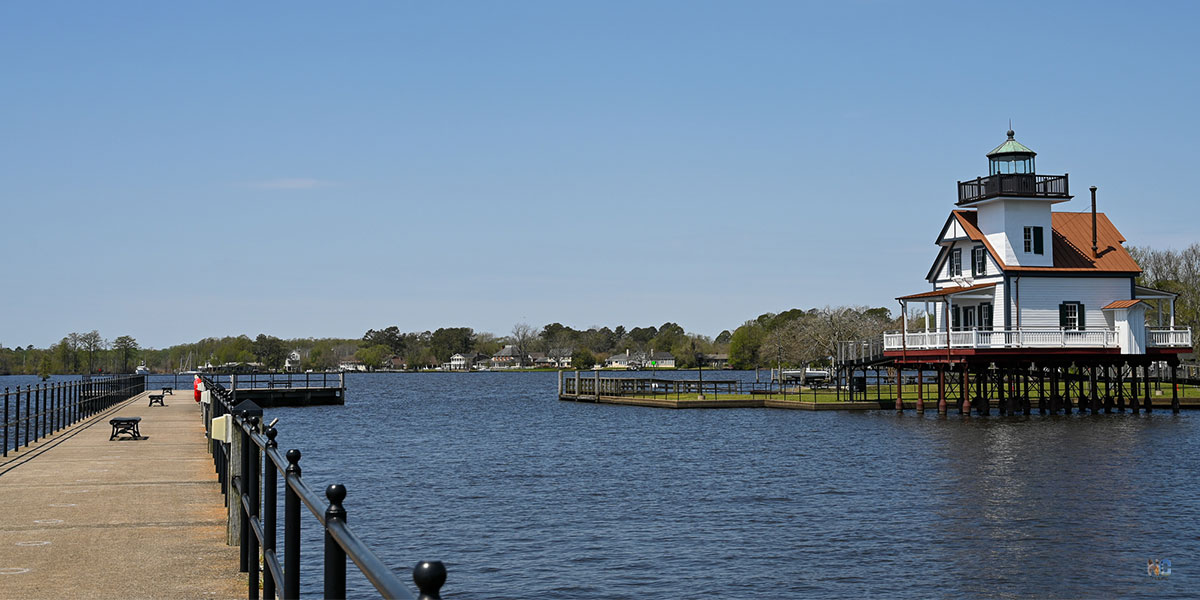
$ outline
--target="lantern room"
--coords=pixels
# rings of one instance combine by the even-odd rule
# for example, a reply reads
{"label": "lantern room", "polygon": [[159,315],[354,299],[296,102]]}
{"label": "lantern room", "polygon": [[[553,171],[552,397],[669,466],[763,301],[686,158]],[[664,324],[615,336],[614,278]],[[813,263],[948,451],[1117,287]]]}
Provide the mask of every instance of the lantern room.
{"label": "lantern room", "polygon": [[1014,131],[1010,129],[1007,133],[1007,140],[1002,144],[987,154],[990,165],[990,175],[1023,174],[1035,174],[1035,152],[1014,139]]}

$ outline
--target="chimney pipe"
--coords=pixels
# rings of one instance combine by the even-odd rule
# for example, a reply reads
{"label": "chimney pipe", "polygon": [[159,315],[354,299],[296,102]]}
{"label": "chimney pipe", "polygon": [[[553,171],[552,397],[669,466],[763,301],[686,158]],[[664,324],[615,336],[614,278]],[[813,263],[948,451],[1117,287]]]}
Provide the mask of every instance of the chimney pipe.
{"label": "chimney pipe", "polygon": [[1092,243],[1093,257],[1098,259],[1097,230],[1096,203],[1096,196],[1097,186],[1090,186],[1091,197],[1092,229]]}

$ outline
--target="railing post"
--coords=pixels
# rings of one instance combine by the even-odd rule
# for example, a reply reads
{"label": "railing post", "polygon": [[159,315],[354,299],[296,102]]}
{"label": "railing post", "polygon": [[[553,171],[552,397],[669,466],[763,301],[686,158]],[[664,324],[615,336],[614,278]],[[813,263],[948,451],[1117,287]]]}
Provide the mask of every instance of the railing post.
{"label": "railing post", "polygon": [[329,500],[330,504],[325,513],[325,523],[324,586],[324,597],[328,599],[336,599],[345,598],[346,580],[346,553],[329,532],[330,521],[339,520],[345,524],[347,515],[342,503],[346,495],[346,488],[340,484],[332,484],[326,488],[326,495]]}
{"label": "railing post", "polygon": [[248,515],[243,507],[242,498],[248,491],[251,465],[250,460],[251,450],[249,437],[244,428],[246,421],[243,419],[239,419],[234,421],[238,432],[235,438],[239,441],[240,451],[240,473],[237,479],[236,494],[231,497],[235,500],[230,505],[235,507],[239,529],[239,541],[240,551],[239,572],[249,572],[249,558],[248,553],[249,547],[248,540],[254,536],[250,531]]}
{"label": "railing post", "polygon": [[413,567],[412,576],[420,592],[418,600],[440,600],[440,588],[445,582],[447,574],[444,564],[440,561],[424,561]]}
{"label": "railing post", "polygon": [[299,584],[300,580],[300,499],[291,482],[293,478],[298,484],[301,477],[302,471],[298,463],[301,458],[301,452],[297,449],[289,449],[286,454],[288,465],[285,472],[285,516],[284,535],[285,539],[284,580],[283,600],[298,600],[300,596]]}
{"label": "railing post", "polygon": [[[263,489],[262,500],[263,528],[264,535],[262,550],[264,557],[268,554],[275,555],[277,527],[277,481],[279,473],[275,464],[270,456],[269,451],[277,448],[276,438],[278,431],[273,427],[268,427],[265,433],[268,440],[264,456],[265,476],[262,482]],[[263,599],[273,600],[276,598],[276,584],[272,570],[268,567],[263,574]]]}
{"label": "railing post", "polygon": [[[248,600],[255,600],[259,599],[259,540],[250,523],[252,519],[259,516],[260,498],[259,490],[262,461],[262,452],[251,436],[247,434],[247,445],[245,454],[248,458],[247,478],[249,486],[247,495],[248,499],[249,513],[245,516],[244,529],[247,543],[245,553],[248,559]],[[258,416],[251,416],[247,419],[252,431],[257,431],[260,420]]]}
{"label": "railing post", "polygon": [[10,426],[9,415],[10,411],[9,388],[6,386],[4,390],[4,425],[3,448],[3,456],[8,457],[9,431]]}

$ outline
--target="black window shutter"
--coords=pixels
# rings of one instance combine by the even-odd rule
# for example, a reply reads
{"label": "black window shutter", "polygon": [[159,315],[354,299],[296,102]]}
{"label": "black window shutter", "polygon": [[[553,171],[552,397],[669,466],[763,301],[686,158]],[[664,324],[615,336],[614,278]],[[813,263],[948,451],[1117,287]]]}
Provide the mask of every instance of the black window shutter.
{"label": "black window shutter", "polygon": [[1063,303],[1059,305],[1060,327],[1064,328],[1068,326],[1067,319],[1067,303]]}
{"label": "black window shutter", "polygon": [[1034,227],[1033,230],[1034,253],[1039,255],[1043,254],[1044,249],[1043,244],[1043,227]]}
{"label": "black window shutter", "polygon": [[1084,305],[1080,303],[1076,305],[1077,310],[1078,330],[1085,330],[1085,309]]}

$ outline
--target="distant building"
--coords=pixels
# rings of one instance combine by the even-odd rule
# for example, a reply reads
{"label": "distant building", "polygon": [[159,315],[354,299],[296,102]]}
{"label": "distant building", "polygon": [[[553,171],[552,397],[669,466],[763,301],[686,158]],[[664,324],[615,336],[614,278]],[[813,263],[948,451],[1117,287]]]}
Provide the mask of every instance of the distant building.
{"label": "distant building", "polygon": [[456,353],[450,357],[450,361],[443,366],[444,370],[457,371],[469,371],[474,368],[480,355],[471,351],[470,353]]}
{"label": "distant building", "polygon": [[703,357],[704,366],[711,368],[727,368],[729,363],[729,357],[728,353],[716,353],[714,354],[705,354]]}
{"label": "distant building", "polygon": [[609,357],[605,363],[605,367],[616,368],[623,368],[633,370],[645,368],[676,368],[676,359],[670,352],[656,352],[652,350],[648,352],[637,352],[627,349],[624,354],[616,354]]}
{"label": "distant building", "polygon": [[525,355],[523,360],[520,360],[520,353],[514,345],[506,345],[491,357],[491,363],[494,368],[512,368],[532,364],[532,357],[528,354]]}
{"label": "distant building", "polygon": [[365,372],[368,370],[367,366],[362,361],[354,358],[343,359],[339,364],[339,371]]}
{"label": "distant building", "polygon": [[284,372],[299,372],[301,369],[302,358],[299,350],[293,350],[284,361]]}

